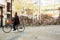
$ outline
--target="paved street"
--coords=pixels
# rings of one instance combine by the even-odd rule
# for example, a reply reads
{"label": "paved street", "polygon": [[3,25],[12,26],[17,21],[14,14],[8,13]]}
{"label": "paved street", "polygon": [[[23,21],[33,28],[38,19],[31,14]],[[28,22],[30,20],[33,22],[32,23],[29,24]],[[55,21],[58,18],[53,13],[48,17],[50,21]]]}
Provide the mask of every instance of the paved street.
{"label": "paved street", "polygon": [[6,33],[2,32],[2,29],[0,29],[0,40],[60,40],[60,26],[59,25],[53,26],[55,25],[51,26],[53,25],[49,26],[42,26],[38,27],[40,26],[36,27],[26,27],[25,31],[23,32],[11,31],[10,33]]}

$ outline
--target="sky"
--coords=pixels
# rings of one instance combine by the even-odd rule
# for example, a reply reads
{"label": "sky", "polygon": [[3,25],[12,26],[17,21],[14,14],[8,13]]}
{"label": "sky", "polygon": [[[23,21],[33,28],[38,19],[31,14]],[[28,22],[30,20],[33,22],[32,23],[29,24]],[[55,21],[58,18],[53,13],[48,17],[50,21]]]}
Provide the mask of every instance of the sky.
{"label": "sky", "polygon": [[[28,2],[33,2],[34,4],[34,2],[38,4],[39,5],[43,6],[47,6],[51,5],[55,3],[56,4],[60,4],[60,0],[22,0],[24,1],[30,3]],[[6,0],[0,0],[0,4],[4,4],[4,1]]]}
{"label": "sky", "polygon": [[56,4],[60,4],[59,0],[41,0],[41,5],[43,6],[47,6]]}
{"label": "sky", "polygon": [[55,4],[60,4],[60,0],[33,0],[33,1],[38,3],[36,4],[43,6],[47,6]]}

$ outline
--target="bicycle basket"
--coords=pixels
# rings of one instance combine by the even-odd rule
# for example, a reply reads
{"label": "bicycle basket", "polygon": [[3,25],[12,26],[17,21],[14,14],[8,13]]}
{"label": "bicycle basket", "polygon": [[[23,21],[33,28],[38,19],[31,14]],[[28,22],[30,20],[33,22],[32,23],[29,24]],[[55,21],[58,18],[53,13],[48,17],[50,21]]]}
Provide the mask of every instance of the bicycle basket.
{"label": "bicycle basket", "polygon": [[7,19],[6,22],[6,24],[11,24],[13,22],[9,19]]}

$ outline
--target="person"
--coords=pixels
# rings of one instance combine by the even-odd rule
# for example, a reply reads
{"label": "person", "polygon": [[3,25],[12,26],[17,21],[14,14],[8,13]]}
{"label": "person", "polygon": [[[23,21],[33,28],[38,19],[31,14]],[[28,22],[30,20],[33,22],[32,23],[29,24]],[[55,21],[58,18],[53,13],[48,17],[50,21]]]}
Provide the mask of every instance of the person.
{"label": "person", "polygon": [[16,27],[14,27],[20,23],[19,18],[17,14],[17,12],[16,12],[14,17],[13,20],[14,21],[13,26],[13,31],[17,30],[16,29]]}

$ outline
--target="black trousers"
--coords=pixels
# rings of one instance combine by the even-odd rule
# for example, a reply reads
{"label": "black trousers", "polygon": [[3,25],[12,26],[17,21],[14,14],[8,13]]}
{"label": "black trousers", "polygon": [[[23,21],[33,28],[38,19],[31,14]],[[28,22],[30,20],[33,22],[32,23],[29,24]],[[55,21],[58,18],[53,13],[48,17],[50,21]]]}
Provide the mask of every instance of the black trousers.
{"label": "black trousers", "polygon": [[13,24],[13,29],[16,30],[16,27],[14,27],[18,24]]}

